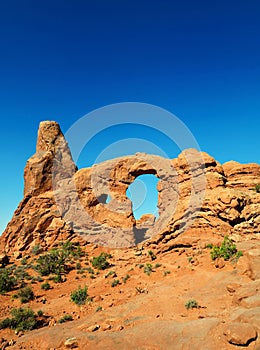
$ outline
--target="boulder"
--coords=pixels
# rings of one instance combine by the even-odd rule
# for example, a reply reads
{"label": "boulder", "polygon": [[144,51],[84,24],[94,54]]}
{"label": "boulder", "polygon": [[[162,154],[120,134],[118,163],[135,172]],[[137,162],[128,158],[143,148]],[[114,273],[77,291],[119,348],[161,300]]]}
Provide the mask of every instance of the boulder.
{"label": "boulder", "polygon": [[247,323],[234,322],[226,326],[223,332],[227,339],[230,344],[241,346],[248,346],[252,341],[256,340],[257,336],[257,332],[254,326],[251,325]]}

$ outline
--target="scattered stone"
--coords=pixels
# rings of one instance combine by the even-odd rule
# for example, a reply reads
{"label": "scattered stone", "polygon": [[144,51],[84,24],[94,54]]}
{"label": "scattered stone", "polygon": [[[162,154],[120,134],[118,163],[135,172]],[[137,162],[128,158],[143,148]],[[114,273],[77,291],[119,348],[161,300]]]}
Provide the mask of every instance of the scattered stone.
{"label": "scattered stone", "polygon": [[233,283],[228,285],[227,284],[226,288],[228,292],[232,294],[236,292],[237,290],[241,285],[236,283]]}
{"label": "scattered stone", "polygon": [[99,295],[93,297],[93,302],[98,302],[103,300],[103,298]]}
{"label": "scattered stone", "polygon": [[8,343],[9,346],[13,346],[16,342],[15,340],[11,339]]}
{"label": "scattered stone", "polygon": [[97,325],[93,325],[87,328],[87,331],[90,332],[94,332],[98,330],[99,330],[100,326],[101,325],[95,324]]}
{"label": "scattered stone", "polygon": [[255,327],[247,323],[243,323],[235,322],[227,326],[226,327],[223,332],[227,339],[230,344],[241,346],[248,346],[252,341],[256,340],[257,336],[257,333]]}
{"label": "scattered stone", "polygon": [[78,346],[78,341],[76,337],[71,337],[73,338],[69,338],[65,340],[64,344],[66,348],[70,349],[77,348]]}
{"label": "scattered stone", "polygon": [[100,328],[102,331],[106,331],[111,329],[113,327],[109,324],[105,323],[101,325]]}
{"label": "scattered stone", "polygon": [[22,253],[20,251],[16,251],[13,253],[14,259],[18,259],[22,258]]}
{"label": "scattered stone", "polygon": [[135,251],[134,255],[137,256],[141,256],[142,255],[142,251],[140,250],[136,251]]}
{"label": "scattered stone", "polygon": [[223,258],[217,258],[214,263],[216,268],[217,268],[221,269],[225,267],[225,262]]}
{"label": "scattered stone", "polygon": [[40,301],[44,304],[46,304],[47,300],[45,297],[42,297]]}

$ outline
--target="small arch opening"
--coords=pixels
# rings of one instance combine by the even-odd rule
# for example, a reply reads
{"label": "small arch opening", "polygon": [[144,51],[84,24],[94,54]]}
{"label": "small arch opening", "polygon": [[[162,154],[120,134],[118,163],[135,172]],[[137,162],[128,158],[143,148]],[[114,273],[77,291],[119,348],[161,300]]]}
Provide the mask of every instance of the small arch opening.
{"label": "small arch opening", "polygon": [[108,194],[102,194],[97,198],[99,203],[106,204],[108,204],[110,202],[111,198],[112,197]]}
{"label": "small arch opening", "polygon": [[149,174],[145,174],[139,176],[134,180],[132,184],[130,184],[126,192],[127,197],[132,201],[132,206],[133,214],[136,220],[138,220],[145,214],[150,214],[154,215],[157,220],[158,216],[159,216],[158,211],[158,197],[157,184],[159,180],[155,175]]}

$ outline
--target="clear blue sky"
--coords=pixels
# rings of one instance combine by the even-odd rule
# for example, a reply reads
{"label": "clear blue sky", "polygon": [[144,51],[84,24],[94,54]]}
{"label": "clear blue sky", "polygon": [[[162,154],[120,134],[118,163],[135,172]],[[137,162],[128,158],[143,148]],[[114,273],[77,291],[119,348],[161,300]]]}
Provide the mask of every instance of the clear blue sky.
{"label": "clear blue sky", "polygon": [[[259,0],[222,0],[214,1],[174,0],[78,1],[53,1],[11,0],[0,2],[0,68],[1,162],[0,189],[1,193],[0,220],[0,231],[2,231],[22,197],[23,183],[23,170],[26,160],[34,153],[37,129],[40,121],[49,119],[58,121],[64,132],[78,119],[94,109],[113,103],[131,101],[150,103],[165,108],[180,118],[191,130],[202,150],[206,151],[222,162],[232,159],[242,162],[260,162],[259,151],[260,147],[259,126],[260,98],[260,6]],[[89,148],[88,157],[84,159],[84,164],[89,165],[99,152],[95,143]],[[101,149],[118,138],[114,130],[98,144]],[[139,137],[138,131],[130,129],[133,137]],[[176,156],[175,149],[170,156]]]}

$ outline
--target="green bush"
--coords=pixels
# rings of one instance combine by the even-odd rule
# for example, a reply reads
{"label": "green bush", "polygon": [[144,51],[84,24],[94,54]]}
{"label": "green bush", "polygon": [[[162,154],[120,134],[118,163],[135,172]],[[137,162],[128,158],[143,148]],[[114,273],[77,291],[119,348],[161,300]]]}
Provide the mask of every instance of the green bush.
{"label": "green bush", "polygon": [[17,295],[20,299],[21,303],[26,303],[34,299],[34,293],[31,286],[26,286],[28,287],[25,287],[19,290],[19,293],[18,291]]}
{"label": "green bush", "polygon": [[256,184],[255,187],[255,191],[258,193],[260,193],[260,184]]}
{"label": "green bush", "polygon": [[129,274],[126,275],[126,276],[122,278],[122,279],[125,284],[130,277]]}
{"label": "green bush", "polygon": [[191,299],[187,301],[185,305],[185,308],[188,309],[198,308],[199,306],[198,302],[196,300],[192,299]]}
{"label": "green bush", "polygon": [[232,258],[236,258],[237,259],[241,256],[243,255],[242,252],[237,250],[236,246],[228,236],[225,236],[223,241],[220,247],[218,246],[213,246],[210,253],[211,255],[212,260],[214,260],[218,258],[223,258],[224,260],[228,260]]}
{"label": "green bush", "polygon": [[36,244],[36,245],[32,247],[31,252],[33,255],[38,255],[41,251],[41,246],[38,244]]}
{"label": "green bush", "polygon": [[73,258],[77,259],[85,255],[78,243],[73,243],[69,241],[65,241],[67,242],[62,242],[60,245],[60,249],[64,251],[68,256],[72,256]]}
{"label": "green bush", "polygon": [[78,305],[82,305],[86,303],[87,298],[88,294],[87,295],[88,288],[85,286],[84,288],[78,287],[78,289],[74,291],[71,292],[70,298],[74,303]]}
{"label": "green bush", "polygon": [[67,265],[69,258],[69,252],[63,249],[52,249],[51,251],[42,255],[37,259],[37,263],[35,267],[36,271],[37,271],[43,276],[49,276],[47,275],[54,274],[59,275],[65,272],[67,267]]}
{"label": "green bush", "polygon": [[94,274],[95,271],[90,267],[86,267],[85,269],[88,273],[93,274]]}
{"label": "green bush", "polygon": [[17,280],[22,281],[26,279],[28,280],[32,278],[31,277],[26,270],[28,268],[25,266],[18,266],[13,272],[14,275]]}
{"label": "green bush", "polygon": [[19,331],[31,330],[37,327],[37,321],[36,316],[33,310],[29,309],[19,308],[15,308],[11,310],[11,312],[12,318],[7,318],[1,321],[0,324],[0,329],[9,328]]}
{"label": "green bush", "polygon": [[114,287],[120,284],[120,281],[118,279],[114,279],[111,284],[112,287]]}
{"label": "green bush", "polygon": [[41,317],[43,316],[43,311],[42,310],[38,310],[37,313],[38,316]]}
{"label": "green bush", "polygon": [[5,268],[0,270],[0,294],[2,294],[10,291],[17,285],[17,281],[15,277],[13,276],[12,275],[12,270],[8,268]]}
{"label": "green bush", "polygon": [[107,253],[102,252],[99,256],[93,258],[91,262],[93,267],[99,269],[99,270],[103,270],[109,267],[110,265],[110,264],[107,260],[107,258],[111,258],[111,255]]}
{"label": "green bush", "polygon": [[44,254],[40,255],[37,261],[35,268],[42,276],[47,276],[51,274],[54,274],[58,276],[63,274],[68,269],[68,265],[71,257],[78,257],[83,254],[80,247],[68,241],[64,243],[61,243],[59,248],[54,249]]}
{"label": "green bush", "polygon": [[146,273],[149,277],[153,271],[152,269],[152,265],[148,263],[144,266],[144,273]]}
{"label": "green bush", "polygon": [[45,282],[41,285],[41,289],[43,290],[47,290],[51,289],[51,287],[50,283],[46,281],[47,282]]}
{"label": "green bush", "polygon": [[172,272],[168,270],[165,270],[163,273],[164,276],[166,276],[170,274]]}
{"label": "green bush", "polygon": [[156,256],[151,249],[150,251],[149,249],[148,254],[150,257],[152,261],[156,259]]}
{"label": "green bush", "polygon": [[117,276],[116,272],[111,270],[111,271],[108,272],[105,276],[105,278],[107,278],[111,276],[112,277],[117,277]]}
{"label": "green bush", "polygon": [[22,258],[21,261],[21,265],[25,266],[27,263],[27,258]]}
{"label": "green bush", "polygon": [[63,323],[68,321],[72,321],[73,319],[74,318],[70,315],[64,315],[63,317],[58,320],[58,323],[62,324]]}
{"label": "green bush", "polygon": [[52,281],[53,279],[54,283],[61,283],[65,281],[64,279],[63,279],[61,274],[56,274],[58,275],[53,276]]}

